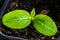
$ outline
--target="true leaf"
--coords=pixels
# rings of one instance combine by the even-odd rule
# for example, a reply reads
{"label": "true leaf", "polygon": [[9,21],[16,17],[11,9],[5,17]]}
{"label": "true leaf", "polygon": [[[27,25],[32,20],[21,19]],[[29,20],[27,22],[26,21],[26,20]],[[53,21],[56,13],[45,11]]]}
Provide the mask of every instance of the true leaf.
{"label": "true leaf", "polygon": [[35,15],[35,8],[33,8],[33,10],[31,12],[31,16],[34,17]]}
{"label": "true leaf", "polygon": [[33,24],[36,30],[41,33],[47,36],[51,36],[56,34],[57,30],[56,24],[54,22],[49,16],[41,14],[37,15],[36,15],[34,19]]}
{"label": "true leaf", "polygon": [[25,28],[26,27],[31,23],[30,14],[30,13],[24,10],[15,10],[10,12],[9,12],[3,16],[2,21],[4,25],[10,28],[19,29]]}

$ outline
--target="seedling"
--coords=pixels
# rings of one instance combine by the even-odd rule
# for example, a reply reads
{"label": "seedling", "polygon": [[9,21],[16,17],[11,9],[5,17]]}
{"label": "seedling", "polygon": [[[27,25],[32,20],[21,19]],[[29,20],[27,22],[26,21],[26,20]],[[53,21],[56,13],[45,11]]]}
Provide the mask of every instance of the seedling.
{"label": "seedling", "polygon": [[54,22],[49,16],[42,14],[35,15],[35,9],[34,7],[32,11],[31,12],[31,16],[30,13],[24,10],[16,10],[9,12],[2,17],[2,21],[4,25],[10,28],[17,29],[22,29],[26,27],[32,22],[34,26],[35,29],[39,32],[47,36],[52,36],[56,34],[57,30],[56,24]]}

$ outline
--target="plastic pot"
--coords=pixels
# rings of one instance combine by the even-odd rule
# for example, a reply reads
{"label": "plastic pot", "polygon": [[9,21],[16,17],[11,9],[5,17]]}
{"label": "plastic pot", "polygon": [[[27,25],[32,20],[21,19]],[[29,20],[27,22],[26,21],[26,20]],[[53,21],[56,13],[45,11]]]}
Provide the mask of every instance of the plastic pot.
{"label": "plastic pot", "polygon": [[1,9],[1,8],[5,0],[0,0],[0,11]]}

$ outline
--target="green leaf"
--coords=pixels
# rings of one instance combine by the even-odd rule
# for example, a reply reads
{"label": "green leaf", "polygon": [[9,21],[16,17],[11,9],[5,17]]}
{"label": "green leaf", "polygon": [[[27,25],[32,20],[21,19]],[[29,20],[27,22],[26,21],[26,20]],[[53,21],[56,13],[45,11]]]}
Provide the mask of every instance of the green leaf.
{"label": "green leaf", "polygon": [[31,12],[31,16],[34,17],[35,15],[35,8],[33,8],[33,10]]}
{"label": "green leaf", "polygon": [[56,34],[57,30],[56,24],[54,22],[49,16],[41,14],[37,15],[36,15],[34,20],[33,23],[34,26],[37,31],[47,36],[52,36]]}
{"label": "green leaf", "polygon": [[31,23],[30,14],[30,13],[24,10],[16,10],[12,11],[8,13],[3,16],[2,21],[4,25],[10,28],[19,29],[21,29],[26,27]]}

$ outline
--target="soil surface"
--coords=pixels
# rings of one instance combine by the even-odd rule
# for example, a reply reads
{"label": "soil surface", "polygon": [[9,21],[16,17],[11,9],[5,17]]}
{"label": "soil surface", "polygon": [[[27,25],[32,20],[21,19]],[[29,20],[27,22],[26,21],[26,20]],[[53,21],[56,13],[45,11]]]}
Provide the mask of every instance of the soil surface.
{"label": "soil surface", "polygon": [[46,15],[50,16],[55,22],[57,26],[58,30],[58,33],[57,31],[56,35],[49,37],[46,36],[36,31],[34,27],[32,26],[32,22],[27,28],[18,30],[8,28],[2,24],[1,31],[6,35],[17,37],[24,38],[30,40],[60,40],[59,36],[60,38],[60,2],[59,4],[60,1],[58,0],[11,0],[11,1],[8,7],[7,8],[5,13],[6,13],[13,10],[17,9],[21,9],[26,10],[29,12],[31,12],[31,11],[34,7],[36,10],[36,14],[39,14],[41,11],[46,10],[50,12],[46,13]]}

